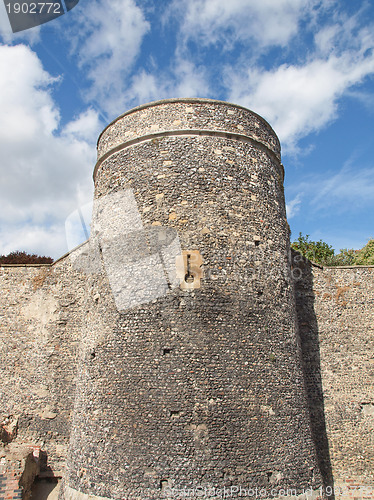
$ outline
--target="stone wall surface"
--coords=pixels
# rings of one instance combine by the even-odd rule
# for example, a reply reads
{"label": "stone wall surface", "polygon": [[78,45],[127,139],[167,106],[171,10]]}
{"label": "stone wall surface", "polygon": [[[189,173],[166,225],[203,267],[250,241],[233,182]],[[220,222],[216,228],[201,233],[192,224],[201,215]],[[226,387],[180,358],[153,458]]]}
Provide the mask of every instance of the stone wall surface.
{"label": "stone wall surface", "polygon": [[335,493],[342,498],[372,498],[374,456],[373,445],[374,399],[372,380],[374,363],[373,338],[374,267],[321,269],[290,253],[278,138],[262,118],[243,108],[219,102],[191,99],[158,102],[129,111],[105,129],[99,141],[99,159],[95,171],[95,196],[91,240],[50,266],[4,266],[0,268],[0,292],[1,460],[8,461],[13,444],[20,443],[41,450],[40,473],[65,477],[59,497],[65,500],[83,499],[164,498],[172,487],[176,499],[182,487],[264,488],[267,492],[296,487],[295,496],[306,488],[339,487]]}
{"label": "stone wall surface", "polygon": [[373,392],[374,366],[374,267],[323,268],[313,265],[294,253],[293,258],[296,297],[306,383],[313,432],[317,444],[320,466],[329,486],[334,486],[335,496],[341,498],[373,498],[374,486],[374,447],[373,438],[374,416]]}
{"label": "stone wall surface", "polygon": [[[332,467],[336,483],[344,483],[343,492],[347,491],[347,480],[353,481],[357,485],[374,487],[374,309],[374,267],[356,267],[343,269],[330,268],[321,270],[317,269],[313,272],[315,296],[315,307],[320,338],[321,365],[327,429],[329,438]],[[351,495],[358,496],[351,487]]]}
{"label": "stone wall surface", "polygon": [[[253,487],[294,488],[298,495],[305,488],[318,488],[322,483],[312,436],[304,386],[293,288],[289,265],[289,230],[285,214],[282,169],[276,151],[277,137],[253,112],[210,101],[190,102],[164,102],[137,109],[109,126],[99,140],[107,154],[100,158],[95,172],[95,203],[90,248],[98,267],[86,280],[91,290],[85,308],[89,312],[83,335],[83,356],[80,364],[65,488],[104,498],[161,498],[169,488],[248,486]],[[171,269],[178,259],[178,245],[187,258],[199,254],[203,270],[199,286],[188,288],[188,268],[183,270],[179,283]],[[168,130],[171,122],[188,120],[188,127],[201,133],[188,132],[144,137],[145,131]],[[241,113],[242,135],[206,133],[230,129],[236,113]],[[125,130],[135,131],[129,143]],[[254,130],[264,141],[253,140]],[[126,268],[132,268],[132,275],[126,275]],[[132,125],[121,122],[132,119]]]}
{"label": "stone wall surface", "polygon": [[263,144],[280,159],[280,144],[276,135],[268,123],[260,116],[242,107],[224,102],[205,99],[176,99],[160,101],[136,108],[122,115],[109,125],[100,136],[98,143],[98,160],[115,148],[120,146],[127,142],[147,136],[157,134],[161,134],[169,131],[173,133],[194,131],[198,133],[212,131],[212,132],[233,134],[252,139],[260,144]]}
{"label": "stone wall surface", "polygon": [[[71,266],[70,260],[66,258],[52,266],[3,266],[0,270],[0,335],[1,351],[0,362],[1,380],[0,403],[2,422],[9,417],[17,420],[17,440],[39,446],[49,454],[43,458],[42,470],[58,475],[64,470],[70,426],[72,403],[75,396],[75,378],[77,362],[77,352],[82,329],[82,309],[81,300],[86,294],[83,281]],[[8,440],[13,441],[15,435]]]}
{"label": "stone wall surface", "polygon": [[[372,344],[374,283],[374,267],[320,269],[303,263],[302,274],[294,272],[303,353],[311,413],[314,420],[314,436],[321,445],[319,449],[320,465],[325,477],[329,477],[329,457],[332,465],[333,481],[336,496],[340,498],[372,498],[373,478],[373,365],[374,353]],[[87,285],[80,274],[71,268],[71,259],[66,258],[51,267],[20,267],[8,266],[1,268],[1,371],[1,407],[3,416],[16,415],[19,419],[18,440],[41,446],[48,456],[48,468],[44,462],[44,470],[61,475],[66,457],[67,439],[71,425],[70,414],[73,404],[77,344],[83,330],[83,299],[73,300],[78,291],[87,294]],[[50,314],[47,324],[54,333],[54,347],[49,352],[57,352],[55,360],[68,361],[63,368],[57,367],[53,376],[47,347],[52,340],[50,335],[43,343],[44,354],[40,348],[40,333],[45,323],[46,307],[32,308],[37,311],[31,319],[28,310],[43,296],[47,305],[52,297],[57,297],[59,287],[61,309],[56,308],[54,322]],[[61,433],[61,419],[56,419],[60,411],[63,415],[63,429]],[[61,328],[65,322],[67,330],[57,328],[59,320]],[[52,397],[63,390],[62,398]],[[64,348],[58,347],[63,342],[67,342]],[[93,302],[99,297],[90,295]],[[160,340],[160,358],[163,353]],[[300,261],[294,266],[300,269]],[[323,436],[327,430],[327,441]],[[51,282],[51,275],[57,278]]]}

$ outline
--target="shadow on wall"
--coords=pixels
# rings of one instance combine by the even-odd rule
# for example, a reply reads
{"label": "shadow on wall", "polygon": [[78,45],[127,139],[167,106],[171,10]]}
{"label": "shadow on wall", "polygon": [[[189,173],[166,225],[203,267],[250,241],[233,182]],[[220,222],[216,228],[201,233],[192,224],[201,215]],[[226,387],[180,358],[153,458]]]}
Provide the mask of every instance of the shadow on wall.
{"label": "shadow on wall", "polygon": [[60,484],[56,478],[47,478],[45,479],[37,478],[33,484],[32,489],[31,500],[58,500]]}
{"label": "shadow on wall", "polygon": [[303,369],[309,411],[311,418],[311,430],[317,453],[318,462],[323,479],[325,488],[328,486],[333,486],[333,479],[326,428],[320,360],[319,335],[317,319],[315,314],[314,305],[315,296],[313,290],[313,279],[312,264],[298,253],[292,250],[292,263],[295,287],[296,307],[301,345]]}

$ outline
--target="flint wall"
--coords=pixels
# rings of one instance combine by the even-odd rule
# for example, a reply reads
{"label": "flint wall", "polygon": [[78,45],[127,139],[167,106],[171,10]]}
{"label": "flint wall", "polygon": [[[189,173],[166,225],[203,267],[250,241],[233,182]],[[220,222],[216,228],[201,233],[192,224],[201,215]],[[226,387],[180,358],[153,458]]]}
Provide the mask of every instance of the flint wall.
{"label": "flint wall", "polygon": [[[65,499],[161,497],[167,487],[232,485],[272,487],[320,486],[320,469],[328,485],[333,478],[345,496],[367,496],[368,490],[358,492],[357,486],[372,487],[374,398],[371,381],[373,374],[373,267],[321,269],[293,260],[290,274],[288,231],[285,215],[279,142],[271,128],[259,116],[240,107],[214,101],[193,99],[158,102],[131,110],[107,127],[99,140],[93,232],[90,242],[50,266],[3,266],[0,270],[1,405],[3,421],[18,421],[18,436],[13,441],[40,446],[45,455],[41,473],[65,477]],[[198,289],[181,289],[179,285],[185,273],[171,272],[176,250],[200,254],[203,272]],[[122,270],[148,272],[142,282]],[[69,435],[70,449],[65,472]],[[110,255],[110,248],[121,250]]]}
{"label": "flint wall", "polygon": [[[160,101],[138,108],[112,123],[103,133],[98,143],[99,157],[95,172],[94,242],[101,257],[102,269],[87,279],[98,302],[87,302],[88,315],[84,337],[86,350],[78,377],[79,396],[75,404],[66,486],[69,496],[75,491],[107,498],[161,498],[167,488],[249,485],[261,487],[295,487],[299,494],[306,487],[318,488],[322,483],[312,438],[304,385],[292,282],[289,265],[289,230],[285,215],[283,172],[279,156],[279,142],[269,125],[252,112],[227,103],[205,100]],[[201,255],[203,276],[199,287],[184,290],[170,277],[169,266],[164,267],[170,279],[159,296],[155,291],[161,287],[161,274],[151,275],[157,264],[158,247],[149,245],[150,259],[138,274],[144,278],[128,284],[130,277],[119,286],[117,277],[127,265],[138,272],[136,255],[145,263],[147,238],[155,234],[168,241],[169,234],[177,234],[181,251]],[[131,231],[124,223],[122,232],[115,226],[118,219],[135,224]],[[128,296],[137,299],[127,307],[122,307]],[[160,251],[162,263],[171,256]],[[136,214],[128,218],[135,206]]]}

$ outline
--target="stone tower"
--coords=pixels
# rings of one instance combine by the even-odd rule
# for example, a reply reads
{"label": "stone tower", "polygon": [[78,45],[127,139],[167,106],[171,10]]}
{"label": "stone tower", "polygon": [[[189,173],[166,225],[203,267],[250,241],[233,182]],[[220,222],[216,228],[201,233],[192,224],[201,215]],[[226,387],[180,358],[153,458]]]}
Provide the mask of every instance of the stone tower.
{"label": "stone tower", "polygon": [[90,242],[76,252],[75,264],[87,272],[86,330],[83,337],[67,473],[61,498],[67,500],[104,499],[211,498],[228,496],[254,499],[254,488],[262,489],[262,498],[273,497],[291,488],[299,495],[307,488],[318,489],[322,483],[311,433],[305,393],[289,260],[289,229],[286,219],[279,140],[272,129],[261,117],[245,108],[224,102],[202,99],[172,99],[145,104],[120,116],[103,131],[98,142],[98,160],[95,170],[95,202]]}

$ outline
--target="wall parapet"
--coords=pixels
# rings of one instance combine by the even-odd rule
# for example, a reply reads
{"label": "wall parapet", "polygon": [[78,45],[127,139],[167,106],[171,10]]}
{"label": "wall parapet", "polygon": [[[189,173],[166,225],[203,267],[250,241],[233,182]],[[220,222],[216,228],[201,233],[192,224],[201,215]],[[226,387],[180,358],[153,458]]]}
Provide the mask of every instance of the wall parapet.
{"label": "wall parapet", "polygon": [[99,138],[97,147],[99,160],[107,153],[125,142],[147,135],[169,131],[197,130],[201,131],[205,130],[243,135],[251,138],[267,147],[280,160],[280,145],[279,140],[272,128],[263,118],[246,108],[222,101],[206,99],[171,99],[152,102],[135,108],[120,116],[106,127]]}
{"label": "wall parapet", "polygon": [[38,268],[45,267],[50,267],[55,263],[45,264],[33,264],[29,263],[31,264],[2,264],[0,265],[0,269],[3,268],[7,268],[28,267]]}

